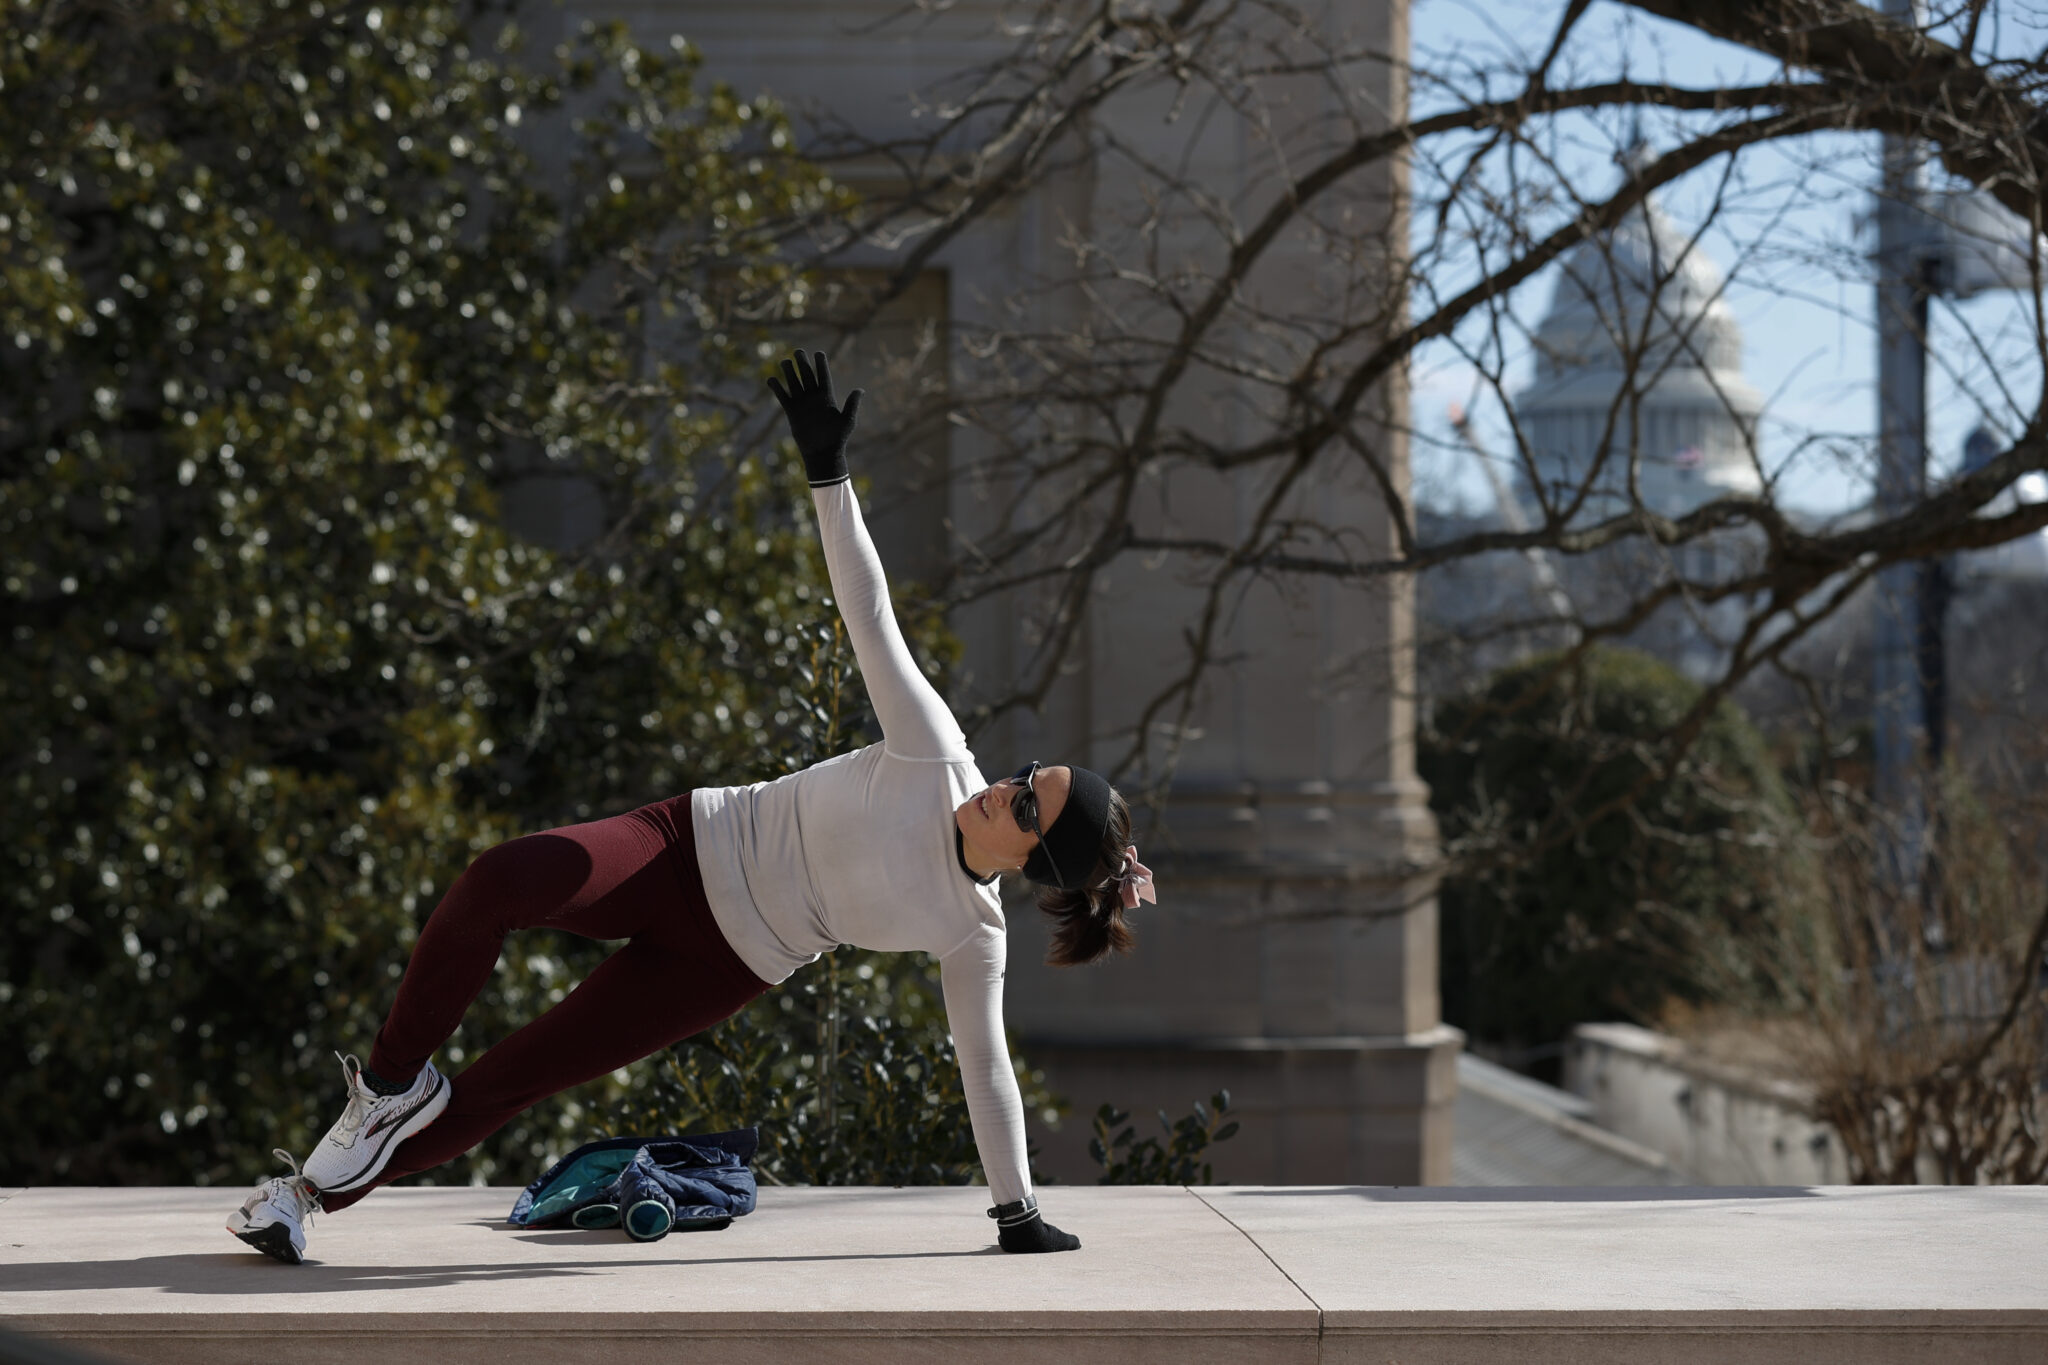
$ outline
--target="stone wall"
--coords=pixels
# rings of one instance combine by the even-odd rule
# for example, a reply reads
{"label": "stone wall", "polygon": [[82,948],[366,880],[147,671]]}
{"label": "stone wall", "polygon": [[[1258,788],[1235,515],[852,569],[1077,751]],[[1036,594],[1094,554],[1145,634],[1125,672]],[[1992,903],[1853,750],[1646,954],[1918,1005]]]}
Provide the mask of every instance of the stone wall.
{"label": "stone wall", "polygon": [[1576,1027],[1565,1055],[1565,1088],[1589,1100],[1596,1124],[1664,1155],[1693,1182],[1706,1185],[1829,1185],[1846,1181],[1846,1163],[1833,1129],[1811,1118],[1808,1090],[1796,1084],[1690,1058],[1679,1040],[1628,1024],[1589,1024]]}

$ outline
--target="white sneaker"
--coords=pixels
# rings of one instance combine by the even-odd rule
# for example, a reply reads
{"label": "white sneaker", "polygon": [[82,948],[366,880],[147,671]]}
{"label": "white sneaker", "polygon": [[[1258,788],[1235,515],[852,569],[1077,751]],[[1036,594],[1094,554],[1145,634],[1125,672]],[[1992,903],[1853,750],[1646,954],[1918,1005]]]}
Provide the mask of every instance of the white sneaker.
{"label": "white sneaker", "polygon": [[274,1155],[294,1169],[291,1175],[270,1178],[258,1186],[228,1220],[225,1228],[245,1243],[287,1264],[301,1264],[306,1247],[305,1228],[310,1224],[312,1215],[320,1210],[319,1194],[310,1187],[291,1155],[282,1149],[274,1149]]}
{"label": "white sneaker", "polygon": [[380,1173],[399,1144],[432,1123],[447,1106],[451,1093],[449,1084],[429,1060],[408,1090],[394,1095],[379,1095],[362,1080],[359,1060],[339,1053],[350,1097],[343,1114],[307,1158],[301,1174],[323,1193],[339,1194],[364,1185]]}

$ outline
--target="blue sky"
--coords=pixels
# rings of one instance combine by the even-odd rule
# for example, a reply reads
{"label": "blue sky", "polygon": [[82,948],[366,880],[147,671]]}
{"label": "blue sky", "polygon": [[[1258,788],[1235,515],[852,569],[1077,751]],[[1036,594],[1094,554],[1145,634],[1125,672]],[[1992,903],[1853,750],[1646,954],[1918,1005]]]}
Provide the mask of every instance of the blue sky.
{"label": "blue sky", "polygon": [[[1856,505],[1868,497],[1868,443],[1876,425],[1872,292],[1862,259],[1879,143],[1876,137],[1833,135],[1745,156],[1738,179],[1724,181],[1725,163],[1712,164],[1666,191],[1660,201],[1684,232],[1698,231],[1718,190],[1727,206],[1701,237],[1702,249],[1730,278],[1725,299],[1744,329],[1746,375],[1767,398],[1762,437],[1767,467],[1782,467],[1782,500],[1801,510],[1823,514]],[[1987,414],[2009,428],[2037,401],[2040,383],[2031,297],[1998,292],[1935,307],[1929,438],[1935,472],[1953,465],[1966,432]],[[1767,81],[1775,68],[1758,55],[1618,5],[1600,3],[1580,22],[1553,87],[1632,76],[1689,85]],[[1505,453],[1511,446],[1497,399],[1473,399],[1475,370],[1460,357],[1442,346],[1420,356],[1413,372],[1417,494],[1436,504],[1483,510],[1493,501],[1475,459],[1452,442],[1445,412],[1451,402],[1469,403],[1487,445]],[[1547,44],[1563,6],[1560,0],[1414,0],[1413,49],[1416,67],[1425,72],[1526,68]],[[1619,126],[1587,119],[1561,125],[1557,160],[1584,194],[1600,196],[1619,179],[1611,156]],[[2038,51],[2043,42],[2042,16],[2004,14],[1979,46],[2002,52]],[[1513,296],[1515,314],[1532,326],[1552,296],[1555,271],[1545,271]],[[1676,122],[1651,119],[1641,129],[1653,149],[1668,148],[1683,134]],[[1419,114],[1455,98],[1420,82],[1414,100]],[[1526,359],[1510,349],[1510,388],[1526,373]],[[1491,93],[1509,94],[1519,82],[1501,80]],[[1417,175],[1417,194],[1427,196],[1429,175]]]}

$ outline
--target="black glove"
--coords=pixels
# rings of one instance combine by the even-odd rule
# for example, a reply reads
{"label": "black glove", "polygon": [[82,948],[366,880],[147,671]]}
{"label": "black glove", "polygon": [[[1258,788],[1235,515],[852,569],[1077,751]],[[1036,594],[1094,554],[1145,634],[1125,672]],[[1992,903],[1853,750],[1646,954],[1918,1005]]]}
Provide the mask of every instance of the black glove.
{"label": "black glove", "polygon": [[1027,1195],[1024,1199],[989,1209],[988,1216],[997,1220],[999,1227],[999,1243],[1004,1251],[1012,1253],[1056,1252],[1079,1249],[1079,1239],[1044,1222],[1037,1208],[1034,1196]]}
{"label": "black glove", "polygon": [[850,477],[844,453],[854,425],[862,390],[850,392],[843,412],[837,405],[824,352],[813,352],[815,366],[798,350],[793,358],[781,361],[783,383],[772,377],[766,382],[784,409],[793,436],[801,454],[811,486],[820,487],[845,480]]}

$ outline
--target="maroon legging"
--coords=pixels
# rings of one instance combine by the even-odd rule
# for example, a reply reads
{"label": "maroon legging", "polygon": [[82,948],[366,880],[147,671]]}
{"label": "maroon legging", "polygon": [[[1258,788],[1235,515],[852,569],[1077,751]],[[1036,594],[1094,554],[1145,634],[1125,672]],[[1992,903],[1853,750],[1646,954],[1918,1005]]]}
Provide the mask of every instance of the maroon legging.
{"label": "maroon legging", "polygon": [[515,838],[479,855],[445,895],[419,936],[393,1006],[375,1041],[368,1068],[389,1081],[408,1081],[452,1033],[493,969],[508,931],[545,926],[596,939],[628,939],[562,1001],[494,1046],[453,1080],[449,1105],[431,1125],[401,1144],[373,1184],[321,1200],[328,1213],[347,1207],[377,1187],[437,1165],[467,1151],[518,1113],[547,1096],[608,1073],[723,1020],[768,988],[734,953],[710,914],[696,860],[688,794],[610,818]]}

